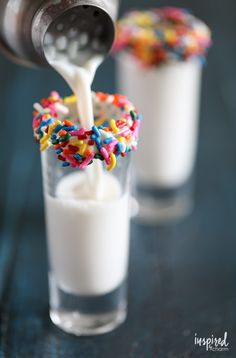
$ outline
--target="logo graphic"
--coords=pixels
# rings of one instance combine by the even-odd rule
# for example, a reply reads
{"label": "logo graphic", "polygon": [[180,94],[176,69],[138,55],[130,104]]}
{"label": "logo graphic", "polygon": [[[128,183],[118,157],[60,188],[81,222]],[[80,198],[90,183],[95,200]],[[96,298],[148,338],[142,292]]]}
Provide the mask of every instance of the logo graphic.
{"label": "logo graphic", "polygon": [[206,338],[206,337],[203,338],[198,336],[196,332],[195,335],[194,342],[195,346],[203,347],[205,346],[206,351],[229,351],[229,344],[227,341],[227,337],[228,333],[226,332],[225,331],[223,338],[221,337],[214,337],[213,333],[211,336],[211,337]]}

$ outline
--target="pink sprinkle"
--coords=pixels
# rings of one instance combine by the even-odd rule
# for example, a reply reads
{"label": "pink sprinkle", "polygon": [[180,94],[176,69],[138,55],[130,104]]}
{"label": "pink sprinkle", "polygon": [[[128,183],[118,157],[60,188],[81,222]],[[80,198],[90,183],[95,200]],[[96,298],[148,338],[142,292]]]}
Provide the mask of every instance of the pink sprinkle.
{"label": "pink sprinkle", "polygon": [[106,146],[106,148],[108,152],[112,152],[114,149],[114,148],[118,142],[117,140],[114,140]]}
{"label": "pink sprinkle", "polygon": [[122,107],[123,106],[127,104],[129,104],[128,100],[126,98],[120,97],[119,99],[119,103]]}
{"label": "pink sprinkle", "polygon": [[85,159],[79,166],[80,169],[84,169],[91,161],[92,159],[93,161],[94,155],[93,153]]}
{"label": "pink sprinkle", "polygon": [[103,146],[100,150],[100,151],[104,158],[106,162],[106,164],[109,164],[109,155],[107,151]]}
{"label": "pink sprinkle", "polygon": [[60,96],[57,91],[52,91],[50,94],[51,97],[55,97],[56,99],[60,99]]}
{"label": "pink sprinkle", "polygon": [[51,104],[47,107],[49,107],[51,115],[54,116],[58,115],[57,114],[57,110],[55,104]]}
{"label": "pink sprinkle", "polygon": [[78,163],[76,162],[71,162],[70,166],[72,167],[70,168],[74,168],[78,167]]}
{"label": "pink sprinkle", "polygon": [[78,135],[83,135],[85,132],[85,127],[84,129],[83,127],[78,130]]}
{"label": "pink sprinkle", "polygon": [[122,136],[125,137],[131,134],[131,131],[128,129],[121,133]]}
{"label": "pink sprinkle", "polygon": [[79,130],[72,131],[69,133],[73,136],[78,136],[86,134],[85,133],[85,129],[84,128],[80,128]]}
{"label": "pink sprinkle", "polygon": [[135,121],[133,125],[134,129],[133,131],[133,135],[136,139],[138,136],[140,125],[140,121]]}
{"label": "pink sprinkle", "polygon": [[80,131],[76,130],[74,131],[70,131],[70,134],[73,136],[77,136],[80,134],[78,132]]}

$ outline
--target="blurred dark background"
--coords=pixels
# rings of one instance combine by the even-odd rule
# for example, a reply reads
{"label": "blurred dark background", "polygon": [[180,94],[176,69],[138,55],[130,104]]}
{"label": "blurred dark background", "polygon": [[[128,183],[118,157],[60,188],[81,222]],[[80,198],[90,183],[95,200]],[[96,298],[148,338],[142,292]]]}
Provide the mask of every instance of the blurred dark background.
{"label": "blurred dark background", "polygon": [[[190,357],[194,356],[207,357],[209,353],[194,347],[194,333],[198,332],[199,336],[222,335],[227,330],[230,344],[230,351],[220,356],[232,357],[236,355],[236,172],[236,1],[230,0],[141,1],[122,1],[121,13],[130,8],[140,8],[173,5],[192,9],[194,14],[205,21],[212,30],[214,44],[208,56],[208,66],[204,69],[203,78],[199,149],[196,170],[196,204],[194,212],[185,222],[167,227],[146,228],[133,223],[132,229],[129,320],[117,331],[102,337],[78,339],[63,334],[51,325],[48,318],[47,270],[39,148],[34,142],[31,129],[32,113],[32,104],[56,89],[64,96],[70,91],[61,78],[50,69],[31,69],[19,67],[0,55],[0,174],[0,267],[1,331],[0,356],[13,357],[111,357]],[[93,83],[93,90],[115,92],[115,70],[113,58],[108,58],[100,68]]]}

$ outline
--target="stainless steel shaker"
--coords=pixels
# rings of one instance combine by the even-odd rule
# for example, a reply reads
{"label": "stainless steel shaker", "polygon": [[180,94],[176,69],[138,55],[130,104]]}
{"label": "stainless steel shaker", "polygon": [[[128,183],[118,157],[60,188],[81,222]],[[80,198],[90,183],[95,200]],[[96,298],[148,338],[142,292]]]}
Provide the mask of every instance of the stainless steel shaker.
{"label": "stainless steel shaker", "polygon": [[59,51],[63,51],[63,48],[69,44],[65,42],[65,35],[68,41],[75,41],[79,39],[78,51],[89,53],[91,57],[96,54],[105,55],[110,49],[114,39],[115,25],[119,4],[119,0],[46,0],[0,0],[0,48],[12,59],[21,64],[37,66],[48,65],[44,51],[44,44],[58,42]]}

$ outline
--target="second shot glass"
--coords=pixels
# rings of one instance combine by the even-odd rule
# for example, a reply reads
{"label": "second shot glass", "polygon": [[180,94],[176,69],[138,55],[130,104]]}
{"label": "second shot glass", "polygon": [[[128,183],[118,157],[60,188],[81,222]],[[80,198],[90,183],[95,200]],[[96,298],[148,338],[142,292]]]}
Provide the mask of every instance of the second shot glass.
{"label": "second shot glass", "polygon": [[193,178],[198,138],[199,112],[202,69],[206,50],[210,44],[210,33],[206,25],[185,10],[174,8],[165,8],[148,11],[133,11],[120,20],[116,45],[117,81],[119,91],[125,94],[138,104],[143,118],[140,140],[141,146],[134,159],[135,173],[135,191],[140,207],[139,216],[142,221],[149,222],[166,222],[184,217],[191,212],[193,205]]}

